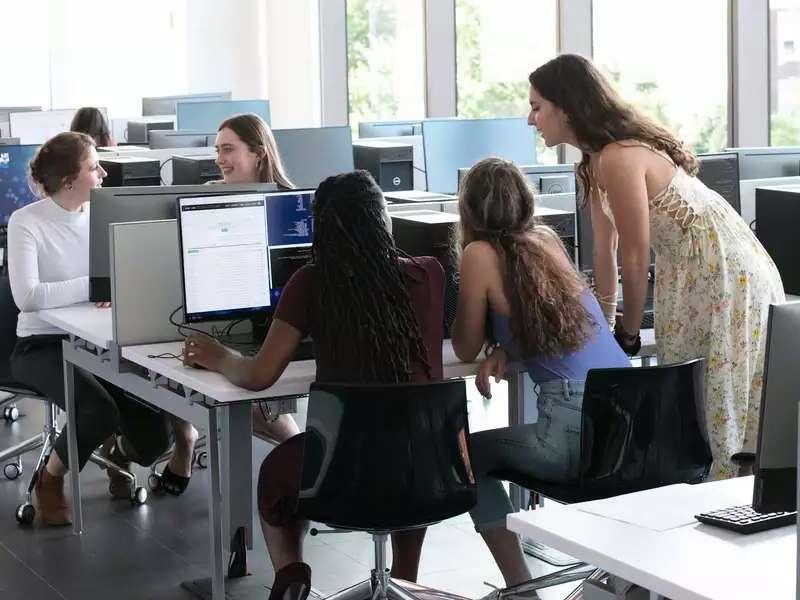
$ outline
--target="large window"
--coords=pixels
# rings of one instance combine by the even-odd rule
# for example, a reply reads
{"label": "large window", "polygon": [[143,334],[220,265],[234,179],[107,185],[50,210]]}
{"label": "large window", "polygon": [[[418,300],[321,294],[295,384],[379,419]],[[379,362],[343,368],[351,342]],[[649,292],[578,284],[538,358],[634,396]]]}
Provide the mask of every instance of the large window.
{"label": "large window", "polygon": [[593,26],[594,60],[615,83],[623,96],[669,129],[697,152],[717,151],[728,144],[728,0],[674,0],[665,3],[661,0],[593,0]]}
{"label": "large window", "polygon": [[[507,0],[500,2],[493,0],[456,0],[457,104],[458,116],[469,118],[524,116],[528,114],[528,76],[531,71],[557,54],[557,0]],[[554,149],[545,150],[541,138],[537,136],[539,162],[556,162]]]}
{"label": "large window", "polygon": [[769,0],[769,9],[770,97],[770,144],[775,146],[800,144],[800,6],[796,0]]}
{"label": "large window", "polygon": [[347,39],[349,122],[354,129],[360,121],[377,120],[420,119],[425,117],[425,95],[424,22],[422,0],[347,0]]}

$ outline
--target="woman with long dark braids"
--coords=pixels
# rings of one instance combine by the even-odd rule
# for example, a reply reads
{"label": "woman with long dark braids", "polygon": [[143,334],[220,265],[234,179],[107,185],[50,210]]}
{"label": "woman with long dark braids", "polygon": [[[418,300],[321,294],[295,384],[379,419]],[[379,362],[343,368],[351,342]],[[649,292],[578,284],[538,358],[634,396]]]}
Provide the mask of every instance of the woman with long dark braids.
{"label": "woman with long dark braids", "polygon": [[[478,162],[466,175],[459,193],[461,252],[459,299],[452,342],[459,359],[472,362],[489,339],[497,346],[479,369],[475,384],[484,396],[491,398],[489,376],[503,377],[507,354],[522,362],[538,389],[538,422],[479,432],[470,436],[472,466],[478,488],[478,502],[470,512],[477,531],[483,536],[509,587],[531,579],[517,535],[505,528],[506,516],[513,508],[500,480],[487,476],[490,472],[508,469],[532,473],[538,478],[558,482],[572,479],[577,476],[581,434],[581,410],[584,382],[589,369],[631,365],[604,322],[603,311],[583,278],[576,270],[556,233],[534,221],[534,195],[520,170],[512,163],[495,157]],[[492,330],[486,329],[487,316]]]}
{"label": "woman with long dark braids", "polygon": [[[373,383],[421,382],[442,379],[442,360],[444,272],[436,260],[429,257],[409,259],[399,257],[390,232],[390,223],[381,191],[366,170],[329,177],[317,188],[313,208],[314,220],[313,263],[298,270],[283,289],[273,320],[260,352],[253,358],[240,357],[205,335],[193,335],[186,339],[185,362],[219,372],[235,384],[250,389],[265,389],[274,383],[285,369],[302,338],[308,333],[314,339],[318,381]],[[270,600],[305,598],[310,590],[310,567],[302,561],[302,542],[308,523],[295,509],[299,480],[305,436],[301,433],[278,445],[262,462],[258,486],[258,501],[262,527],[276,574],[270,595]],[[392,576],[415,582],[425,529],[393,534]]]}

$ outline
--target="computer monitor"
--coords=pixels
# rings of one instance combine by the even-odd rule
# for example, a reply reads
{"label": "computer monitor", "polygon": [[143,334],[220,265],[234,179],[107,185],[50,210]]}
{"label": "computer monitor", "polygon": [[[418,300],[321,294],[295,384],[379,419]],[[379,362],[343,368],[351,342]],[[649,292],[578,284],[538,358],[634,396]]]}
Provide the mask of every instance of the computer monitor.
{"label": "computer monitor", "polygon": [[216,130],[211,130],[204,132],[199,131],[163,130],[151,130],[148,134],[149,147],[153,149],[176,148],[201,147],[213,147],[216,137]]}
{"label": "computer monitor", "polygon": [[0,146],[13,146],[21,144],[19,138],[4,138],[0,137]]}
{"label": "computer monitor", "polygon": [[9,117],[10,113],[25,112],[33,112],[42,110],[41,106],[0,106],[0,122],[9,122]]}
{"label": "computer monitor", "polygon": [[179,129],[209,131],[216,132],[220,124],[225,120],[238,114],[251,113],[256,114],[265,120],[267,124],[271,124],[270,105],[269,100],[262,99],[246,100],[211,101],[195,102],[177,102],[177,124]]}
{"label": "computer monitor", "polygon": [[177,102],[198,102],[221,101],[231,100],[231,92],[212,92],[178,95],[154,97],[142,97],[142,116],[167,115],[175,115],[177,111]]}
{"label": "computer monitor", "polygon": [[742,180],[771,178],[796,176],[800,175],[800,147],[754,147],[752,148],[726,148],[724,152],[735,152],[739,157],[739,173]]}
{"label": "computer monitor", "polygon": [[769,309],[759,426],[754,471],[753,509],[760,512],[796,511],[798,443],[798,401],[800,397],[800,373],[796,359],[797,341],[800,336],[800,301],[781,304],[772,304]]}
{"label": "computer monitor", "polygon": [[15,210],[32,202],[38,200],[29,187],[28,178],[29,163],[35,154],[39,146],[35,145],[0,146],[0,225],[4,226],[8,224],[9,217]]}
{"label": "computer monitor", "polygon": [[196,196],[229,194],[233,192],[263,193],[276,189],[275,184],[259,183],[253,184],[202,185],[184,186],[142,186],[98,188],[91,191],[89,267],[90,283],[90,301],[111,301],[109,250],[109,223],[169,219],[176,218],[176,201],[179,196],[190,195]]}
{"label": "computer monitor", "polygon": [[415,120],[413,121],[363,121],[359,123],[358,130],[358,134],[359,138],[391,137],[417,135],[421,133],[421,120]]}
{"label": "computer monitor", "polygon": [[491,119],[428,119],[422,122],[422,128],[428,191],[451,194],[456,192],[458,182],[457,177],[459,168],[470,167],[483,158],[496,156],[511,160],[518,164],[527,165],[536,163],[535,137],[525,118],[512,117]]}
{"label": "computer monitor", "polygon": [[213,197],[179,197],[178,202],[178,218],[185,321],[189,323],[213,320],[239,318],[259,312],[272,312],[291,273],[310,260],[313,222],[311,210],[314,192],[294,190],[266,194],[242,193]]}
{"label": "computer monitor", "polygon": [[739,166],[739,156],[733,152],[724,153],[702,154],[697,156],[701,167],[696,177],[708,187],[722,196],[734,209],[737,213],[741,214]]}
{"label": "computer monitor", "polygon": [[281,158],[291,181],[299,188],[316,188],[322,180],[329,176],[354,170],[351,128],[348,126],[295,129],[277,129],[273,132]]}
{"label": "computer monitor", "polygon": [[[69,131],[71,123],[77,109],[61,109],[46,111],[34,111],[10,113],[9,120],[11,136],[20,138],[21,144],[41,144],[59,133]],[[106,108],[100,108],[105,117]]]}

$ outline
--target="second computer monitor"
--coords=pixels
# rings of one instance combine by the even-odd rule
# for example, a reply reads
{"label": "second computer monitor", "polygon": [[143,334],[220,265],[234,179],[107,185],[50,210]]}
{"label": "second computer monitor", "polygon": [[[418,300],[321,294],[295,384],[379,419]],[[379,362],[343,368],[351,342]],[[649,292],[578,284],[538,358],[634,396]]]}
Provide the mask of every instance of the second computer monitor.
{"label": "second computer monitor", "polygon": [[251,113],[256,114],[262,118],[267,124],[271,124],[270,105],[269,100],[258,99],[254,100],[238,100],[191,102],[177,102],[177,125],[179,129],[206,131],[216,131],[223,121],[238,114]]}
{"label": "second computer monitor", "polygon": [[168,115],[176,115],[176,106],[178,102],[194,102],[225,101],[231,99],[231,92],[210,92],[168,96],[152,97],[142,97],[142,116]]}
{"label": "second computer monitor", "polygon": [[788,177],[800,175],[800,147],[754,147],[750,148],[727,148],[725,152],[736,152],[739,157],[739,173],[742,180]]}
{"label": "second computer monitor", "polygon": [[296,191],[262,194],[240,194],[211,197],[182,197],[178,199],[178,215],[185,321],[192,322],[235,318],[258,312],[274,310],[282,290],[292,273],[310,259],[313,221],[311,211],[313,191]]}
{"label": "second computer monitor", "polygon": [[322,180],[329,176],[353,170],[354,166],[351,130],[349,126],[296,129],[277,129],[273,132],[281,159],[292,182],[297,188],[316,188]]}
{"label": "second computer monitor", "polygon": [[151,130],[148,134],[149,147],[153,149],[176,148],[205,147],[213,147],[216,136],[216,130],[211,130],[203,132],[199,131],[163,130]]}
{"label": "second computer monitor", "polygon": [[[77,109],[61,109],[46,111],[32,111],[13,113],[9,115],[10,132],[11,136],[20,138],[22,144],[41,144],[59,133],[65,132],[70,130],[71,123]],[[105,116],[105,108],[101,109]]]}
{"label": "second computer monitor", "polygon": [[457,191],[458,168],[470,167],[483,158],[495,156],[507,159],[522,165],[536,164],[536,152],[534,132],[524,118],[513,117],[492,119],[428,119],[422,122],[422,128],[428,191],[451,194]]}
{"label": "second computer monitor", "polygon": [[36,200],[36,196],[30,188],[28,178],[29,164],[39,146],[35,145],[12,145],[10,146],[0,146],[0,225],[7,225],[10,215],[16,210]]}
{"label": "second computer monitor", "polygon": [[726,153],[702,154],[697,156],[700,166],[697,178],[709,188],[718,193],[732,206],[737,213],[741,214],[739,167],[739,156],[733,152]]}
{"label": "second computer monitor", "polygon": [[417,135],[421,133],[421,120],[414,121],[374,121],[370,122],[364,121],[360,122],[358,128],[358,138],[365,138],[405,136]]}

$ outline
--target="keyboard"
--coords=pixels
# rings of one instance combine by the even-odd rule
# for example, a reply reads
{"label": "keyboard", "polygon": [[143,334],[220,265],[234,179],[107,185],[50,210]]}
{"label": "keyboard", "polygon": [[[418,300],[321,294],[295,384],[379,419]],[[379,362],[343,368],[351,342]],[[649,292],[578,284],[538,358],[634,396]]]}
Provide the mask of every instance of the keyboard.
{"label": "keyboard", "polygon": [[796,524],[797,512],[758,513],[748,505],[730,507],[696,515],[695,518],[702,523],[728,529],[743,534],[749,534],[769,530],[775,528]]}

